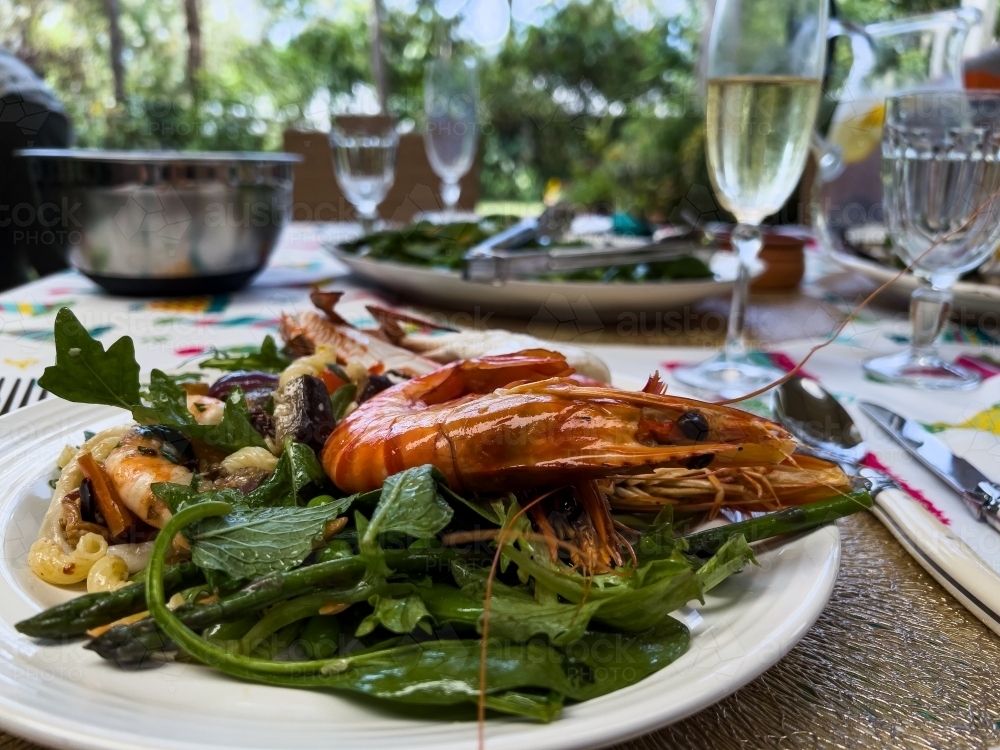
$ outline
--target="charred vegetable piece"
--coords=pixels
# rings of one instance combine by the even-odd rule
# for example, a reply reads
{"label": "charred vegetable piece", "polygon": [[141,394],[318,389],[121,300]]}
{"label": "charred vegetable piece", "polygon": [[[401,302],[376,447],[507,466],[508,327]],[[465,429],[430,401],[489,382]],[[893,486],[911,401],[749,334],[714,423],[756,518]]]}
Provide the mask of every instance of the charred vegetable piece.
{"label": "charred vegetable piece", "polygon": [[263,409],[258,408],[250,410],[249,417],[251,424],[256,431],[263,436],[274,438],[276,431],[273,417]]}
{"label": "charred vegetable piece", "polygon": [[388,375],[370,374],[367,379],[366,385],[357,402],[362,403],[395,384]]}
{"label": "charred vegetable piece", "polygon": [[329,396],[323,381],[313,375],[304,375],[289,382],[276,393],[274,414],[275,438],[280,441],[284,441],[286,437],[291,437],[294,442],[305,444],[317,451],[321,450],[327,438],[333,430],[335,423]]}
{"label": "charred vegetable piece", "polygon": [[230,394],[234,387],[241,387],[246,395],[248,403],[252,404],[251,393],[258,391],[265,391],[269,394],[278,388],[278,376],[268,372],[258,371],[239,370],[225,374],[214,382],[207,394],[212,397],[223,400]]}
{"label": "charred vegetable piece", "polygon": [[81,508],[81,494],[79,490],[74,490],[63,497],[61,502],[62,510],[60,521],[63,527],[66,540],[75,547],[82,536],[88,533],[95,533],[106,539],[110,538],[110,533],[104,524],[100,525],[92,521],[88,521],[83,518]]}
{"label": "charred vegetable piece", "polygon": [[84,453],[78,460],[80,468],[87,479],[91,482],[97,507],[105,519],[112,535],[117,537],[127,529],[135,524],[135,519],[119,498],[117,491],[102,467],[97,462],[90,453]]}

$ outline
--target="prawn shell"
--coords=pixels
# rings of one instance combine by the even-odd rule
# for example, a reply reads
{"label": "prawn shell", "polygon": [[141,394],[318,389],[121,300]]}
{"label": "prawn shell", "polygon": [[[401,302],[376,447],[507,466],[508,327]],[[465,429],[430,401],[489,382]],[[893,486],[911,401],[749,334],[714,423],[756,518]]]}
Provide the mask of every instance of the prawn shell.
{"label": "prawn shell", "polygon": [[[776,424],[735,409],[683,398],[584,385],[568,378],[572,371],[560,355],[537,350],[455,363],[432,374],[389,389],[364,404],[340,423],[324,447],[322,461],[329,476],[343,491],[358,492],[378,488],[387,477],[401,470],[429,463],[440,469],[454,489],[491,492],[576,483],[616,474],[637,473],[664,466],[685,466],[694,459],[716,466],[756,466],[778,464],[794,451],[792,436]],[[695,411],[704,417],[709,429],[703,440],[693,441],[675,427],[680,416]],[[510,387],[491,388],[505,379]]]}

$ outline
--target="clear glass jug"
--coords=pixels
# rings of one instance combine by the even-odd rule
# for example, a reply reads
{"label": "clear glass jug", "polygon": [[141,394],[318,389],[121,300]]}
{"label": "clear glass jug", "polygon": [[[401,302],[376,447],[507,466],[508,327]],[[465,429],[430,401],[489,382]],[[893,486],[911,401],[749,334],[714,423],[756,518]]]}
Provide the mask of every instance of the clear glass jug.
{"label": "clear glass jug", "polygon": [[850,40],[853,63],[835,104],[825,141],[818,137],[814,140],[814,152],[818,165],[810,203],[811,218],[819,240],[829,251],[859,253],[885,262],[892,256],[882,217],[881,140],[886,97],[898,91],[926,88],[941,89],[962,89],[962,52],[969,30],[982,19],[979,10],[962,8],[868,25],[862,29],[844,27],[841,32]]}

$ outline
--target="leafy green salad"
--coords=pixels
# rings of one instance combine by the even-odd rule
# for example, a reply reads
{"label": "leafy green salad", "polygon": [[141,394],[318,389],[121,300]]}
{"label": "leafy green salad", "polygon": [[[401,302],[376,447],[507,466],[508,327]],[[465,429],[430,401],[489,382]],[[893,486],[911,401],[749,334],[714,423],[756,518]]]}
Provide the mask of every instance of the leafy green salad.
{"label": "leafy green salad", "polygon": [[[514,220],[504,216],[486,216],[477,223],[467,222],[440,224],[422,221],[399,230],[379,231],[340,245],[342,251],[376,260],[461,271],[464,265],[463,255],[471,248],[510,226]],[[712,278],[712,272],[702,260],[692,255],[678,259],[630,265],[616,265],[543,276],[544,280],[559,281],[620,282],[645,282],[689,279]],[[525,249],[540,246],[528,244]]]}

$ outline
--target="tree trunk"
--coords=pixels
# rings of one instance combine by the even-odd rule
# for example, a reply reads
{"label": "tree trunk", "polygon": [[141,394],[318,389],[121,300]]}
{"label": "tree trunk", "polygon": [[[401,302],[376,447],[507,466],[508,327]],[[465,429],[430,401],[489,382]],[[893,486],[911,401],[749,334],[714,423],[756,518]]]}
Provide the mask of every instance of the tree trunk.
{"label": "tree trunk", "polygon": [[384,56],[384,49],[382,44],[381,21],[382,15],[381,0],[372,0],[372,4],[369,22],[369,26],[371,49],[371,62],[373,76],[382,115],[388,114],[387,109],[388,84]]}
{"label": "tree trunk", "polygon": [[196,90],[198,79],[202,64],[201,27],[198,0],[184,0],[189,45],[187,63],[187,77],[192,94],[196,95]]}
{"label": "tree trunk", "polygon": [[122,42],[120,26],[120,5],[119,0],[104,0],[104,6],[109,26],[109,37],[111,64],[113,76],[115,99],[120,103],[125,101],[124,80],[124,72],[122,56]]}

